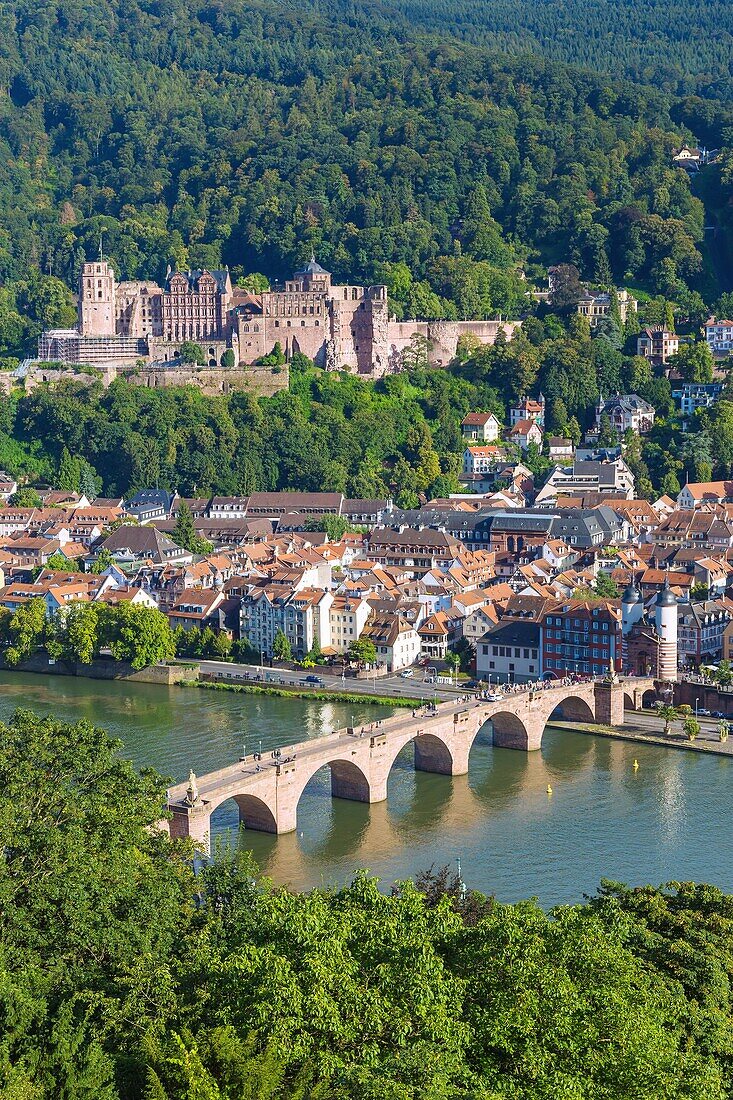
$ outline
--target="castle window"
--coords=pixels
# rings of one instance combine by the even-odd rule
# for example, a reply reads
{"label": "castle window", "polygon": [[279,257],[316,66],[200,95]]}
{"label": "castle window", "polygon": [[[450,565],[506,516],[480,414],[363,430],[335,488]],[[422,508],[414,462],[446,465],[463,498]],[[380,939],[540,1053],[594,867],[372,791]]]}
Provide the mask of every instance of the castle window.
{"label": "castle window", "polygon": [[276,319],[274,322],[274,327],[279,327],[279,320]]}
{"label": "castle window", "polygon": [[306,322],[305,320],[301,320],[301,325],[303,328],[306,324]]}
{"label": "castle window", "polygon": [[353,288],[352,289],[352,300],[356,300],[358,297],[358,292],[356,287],[355,287]]}
{"label": "castle window", "polygon": [[254,324],[252,328],[252,331],[255,332],[259,332],[259,326],[258,324]]}
{"label": "castle window", "polygon": [[344,288],[344,299],[347,300],[348,298],[348,288]]}
{"label": "castle window", "polygon": [[318,327],[320,323],[319,320],[316,320],[315,322],[315,326]]}
{"label": "castle window", "polygon": [[243,331],[245,332],[249,332],[249,325],[247,324],[246,323],[243,327]]}

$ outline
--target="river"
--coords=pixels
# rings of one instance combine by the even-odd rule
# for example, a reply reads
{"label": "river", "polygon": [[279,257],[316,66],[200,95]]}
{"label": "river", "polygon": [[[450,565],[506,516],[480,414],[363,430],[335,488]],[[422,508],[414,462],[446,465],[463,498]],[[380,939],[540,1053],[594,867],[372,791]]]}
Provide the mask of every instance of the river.
{"label": "river", "polygon": [[[300,801],[297,832],[280,838],[249,831],[242,837],[264,873],[297,889],[347,881],[357,868],[367,868],[387,884],[431,866],[461,862],[467,885],[509,902],[536,895],[544,906],[575,901],[594,891],[602,877],[638,884],[684,879],[711,882],[733,892],[733,834],[729,822],[733,759],[609,740],[561,730],[547,730],[541,752],[529,754],[493,747],[480,735],[472,751],[468,776],[452,778],[413,771],[407,751],[398,759],[390,777],[387,802],[371,806],[330,798],[328,769],[317,773]],[[21,706],[69,720],[88,718],[124,742],[126,752],[137,766],[150,765],[177,781],[186,777],[191,766],[200,774],[236,760],[245,741],[248,753],[262,741],[263,752],[348,724],[386,715],[387,709],[346,704],[26,674],[0,673],[0,720]],[[229,802],[213,815],[213,835],[236,835],[236,808]]]}

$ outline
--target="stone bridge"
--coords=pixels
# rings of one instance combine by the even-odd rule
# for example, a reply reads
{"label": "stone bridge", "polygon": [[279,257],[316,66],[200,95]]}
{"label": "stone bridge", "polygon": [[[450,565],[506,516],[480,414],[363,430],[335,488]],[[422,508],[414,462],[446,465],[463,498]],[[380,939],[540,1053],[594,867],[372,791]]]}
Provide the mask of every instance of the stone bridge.
{"label": "stone bridge", "polygon": [[645,692],[656,690],[652,680],[627,679],[622,682],[596,681],[509,693],[497,701],[475,700],[457,704],[450,702],[424,708],[359,727],[341,729],[283,750],[279,761],[267,755],[259,764],[251,757],[211,773],[173,786],[168,793],[169,820],[163,823],[173,838],[189,836],[208,849],[211,813],[230,798],[238,804],[240,822],[252,829],[280,834],[295,831],[298,802],[309,780],[324,766],[331,768],[331,796],[371,803],[386,800],[388,777],[397,756],[408,743],[413,742],[415,769],[447,775],[467,774],[471,746],[482,727],[490,720],[495,746],[531,751],[540,748],[545,727],[553,715],[571,721],[620,726],[624,721],[624,706],[637,709]]}

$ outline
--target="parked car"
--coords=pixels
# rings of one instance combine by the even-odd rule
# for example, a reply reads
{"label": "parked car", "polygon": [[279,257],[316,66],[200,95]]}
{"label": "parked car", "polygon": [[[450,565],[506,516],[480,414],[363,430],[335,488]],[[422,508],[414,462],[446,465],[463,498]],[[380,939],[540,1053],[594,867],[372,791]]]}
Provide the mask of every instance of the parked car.
{"label": "parked car", "polygon": [[325,681],[321,678],[315,675],[309,675],[304,678],[304,683],[319,685],[324,685]]}
{"label": "parked car", "polygon": [[403,678],[411,678],[414,674],[412,669],[408,668],[401,672],[400,675]]}
{"label": "parked car", "polygon": [[700,716],[711,716],[711,712],[707,709],[703,708],[699,708],[697,711],[697,715]]}

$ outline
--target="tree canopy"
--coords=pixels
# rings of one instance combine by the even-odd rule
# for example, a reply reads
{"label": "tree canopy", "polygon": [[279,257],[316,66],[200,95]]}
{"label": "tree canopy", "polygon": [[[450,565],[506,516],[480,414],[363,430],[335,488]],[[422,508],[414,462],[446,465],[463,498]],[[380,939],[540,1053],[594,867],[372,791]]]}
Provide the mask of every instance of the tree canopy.
{"label": "tree canopy", "polygon": [[5,856],[0,863],[0,993],[2,1050],[0,1087],[7,1096],[108,1100],[218,1100],[319,1098],[412,1100],[610,1097],[722,1100],[729,1095],[732,1050],[733,899],[710,886],[685,884],[634,889],[608,882],[586,902],[545,913],[534,901],[505,905],[463,889],[444,872],[434,871],[385,892],[364,872],[346,886],[297,894],[260,878],[247,855],[224,849],[194,877],[189,842],[171,842],[158,828],[166,782],[150,771],[138,772],[120,756],[120,745],[86,720],[71,724],[21,711],[0,728],[0,835]]}

